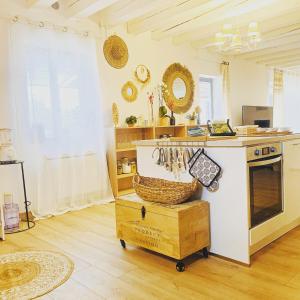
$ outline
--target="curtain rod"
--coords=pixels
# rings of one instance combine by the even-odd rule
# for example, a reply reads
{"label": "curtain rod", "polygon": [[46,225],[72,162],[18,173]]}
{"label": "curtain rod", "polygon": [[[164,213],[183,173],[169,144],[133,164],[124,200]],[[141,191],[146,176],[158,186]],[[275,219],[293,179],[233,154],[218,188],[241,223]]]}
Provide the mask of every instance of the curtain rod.
{"label": "curtain rod", "polygon": [[226,61],[222,61],[222,64],[227,65],[228,65],[229,67],[230,63]]}
{"label": "curtain rod", "polygon": [[16,16],[8,17],[0,16],[0,19],[7,21],[11,23],[17,23],[31,26],[42,29],[48,29],[60,32],[68,33],[67,32],[78,35],[85,38],[92,37],[99,39],[103,37],[99,34],[98,34],[91,30],[79,30],[71,26],[54,24],[53,22],[47,21],[39,21],[33,20],[23,16],[18,15],[14,15]]}

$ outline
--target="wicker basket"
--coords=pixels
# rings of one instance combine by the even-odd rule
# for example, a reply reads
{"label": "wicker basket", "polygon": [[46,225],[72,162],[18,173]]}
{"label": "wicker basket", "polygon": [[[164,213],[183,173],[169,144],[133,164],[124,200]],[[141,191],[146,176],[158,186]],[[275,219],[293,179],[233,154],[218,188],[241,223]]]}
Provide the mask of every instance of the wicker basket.
{"label": "wicker basket", "polygon": [[133,186],[136,192],[139,197],[146,201],[157,202],[167,204],[177,204],[182,203],[188,200],[196,191],[198,187],[197,181],[195,180],[191,183],[185,183],[169,181],[161,179],[139,176],[141,175],[135,175],[133,178]]}

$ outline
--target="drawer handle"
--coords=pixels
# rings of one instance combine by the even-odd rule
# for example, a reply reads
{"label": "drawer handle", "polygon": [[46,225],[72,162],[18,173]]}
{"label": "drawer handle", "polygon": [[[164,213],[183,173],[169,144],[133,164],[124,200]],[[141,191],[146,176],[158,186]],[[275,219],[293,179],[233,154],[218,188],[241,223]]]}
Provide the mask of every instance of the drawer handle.
{"label": "drawer handle", "polygon": [[142,219],[144,219],[146,214],[146,208],[143,206],[142,205],[141,212]]}

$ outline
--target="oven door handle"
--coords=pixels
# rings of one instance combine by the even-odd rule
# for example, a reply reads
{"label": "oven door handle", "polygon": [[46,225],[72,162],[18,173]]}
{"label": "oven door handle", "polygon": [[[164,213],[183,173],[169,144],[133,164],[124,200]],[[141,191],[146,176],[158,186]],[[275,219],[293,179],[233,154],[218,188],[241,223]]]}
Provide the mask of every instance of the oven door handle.
{"label": "oven door handle", "polygon": [[267,165],[272,164],[278,162],[282,160],[282,157],[281,156],[273,159],[272,159],[260,161],[250,162],[248,164],[249,167],[254,167]]}

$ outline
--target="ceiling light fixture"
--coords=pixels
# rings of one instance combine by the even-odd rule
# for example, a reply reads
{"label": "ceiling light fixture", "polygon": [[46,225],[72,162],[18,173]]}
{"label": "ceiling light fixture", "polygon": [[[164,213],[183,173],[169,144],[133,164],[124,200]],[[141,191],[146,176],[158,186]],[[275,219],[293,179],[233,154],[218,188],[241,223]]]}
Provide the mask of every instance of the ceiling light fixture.
{"label": "ceiling light fixture", "polygon": [[250,49],[255,49],[259,41],[261,41],[260,34],[257,22],[251,22],[248,26],[248,30],[247,34],[242,35],[239,28],[234,29],[232,24],[224,24],[221,32],[216,33],[214,45],[219,51],[223,52],[227,52],[231,51],[240,52],[243,48]]}

